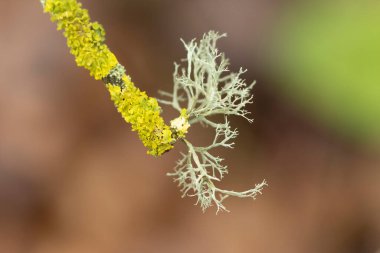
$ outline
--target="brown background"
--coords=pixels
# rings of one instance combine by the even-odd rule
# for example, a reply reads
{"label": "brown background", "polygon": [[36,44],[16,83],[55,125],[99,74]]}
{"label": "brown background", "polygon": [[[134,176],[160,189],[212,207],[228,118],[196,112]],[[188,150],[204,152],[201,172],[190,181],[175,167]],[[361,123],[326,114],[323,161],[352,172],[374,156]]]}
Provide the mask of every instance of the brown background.
{"label": "brown background", "polygon": [[[0,252],[72,253],[171,252],[269,252],[293,253],[302,252],[379,252],[380,246],[380,169],[379,149],[363,147],[324,128],[311,117],[299,112],[296,105],[273,88],[280,82],[272,72],[265,68],[267,46],[278,16],[295,1],[224,0],[165,1],[153,0],[83,0],[84,6],[89,9],[92,18],[106,26],[107,42],[139,87],[155,97],[158,89],[170,90],[173,61],[182,58],[185,54],[178,38],[190,39],[212,29],[228,33],[229,37],[221,42],[220,46],[232,61],[232,70],[244,65],[249,70],[244,78],[259,81],[254,90],[255,102],[250,108],[254,113],[255,121],[252,126],[240,119],[234,120],[234,125],[239,127],[240,133],[236,148],[231,152],[221,151],[231,169],[222,186],[238,190],[244,190],[265,178],[270,185],[256,201],[235,199],[227,199],[226,204],[232,213],[217,215],[211,208],[204,215],[198,206],[194,206],[195,199],[181,199],[176,185],[165,175],[174,165],[182,146],[159,159],[149,157],[137,137],[123,121],[115,110],[102,84],[91,79],[85,70],[77,68],[65,45],[64,38],[42,11],[39,1],[23,0],[16,1],[2,0],[0,6]],[[194,130],[191,137],[195,142],[207,137],[207,131]],[[169,120],[174,114],[169,113],[164,115]]]}

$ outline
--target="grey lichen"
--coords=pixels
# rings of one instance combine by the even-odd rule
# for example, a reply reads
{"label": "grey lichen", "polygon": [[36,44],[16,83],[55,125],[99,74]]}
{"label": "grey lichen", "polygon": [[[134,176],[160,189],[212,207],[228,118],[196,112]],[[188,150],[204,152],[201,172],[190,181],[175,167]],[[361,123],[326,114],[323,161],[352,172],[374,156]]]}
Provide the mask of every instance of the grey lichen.
{"label": "grey lichen", "polygon": [[[219,147],[232,148],[234,144],[233,140],[238,136],[238,131],[230,127],[229,116],[235,115],[243,117],[250,122],[254,121],[249,116],[250,112],[246,110],[246,105],[252,103],[253,98],[251,93],[254,83],[247,85],[241,76],[246,70],[240,69],[238,73],[228,72],[229,61],[223,53],[219,52],[216,46],[217,40],[227,35],[221,35],[211,30],[197,43],[195,39],[187,43],[183,42],[187,51],[186,66],[182,68],[179,64],[175,64],[173,93],[159,92],[166,98],[158,101],[164,104],[169,105],[179,111],[186,107],[189,125],[198,123],[215,129],[214,141],[207,147],[195,147],[188,139],[183,140],[188,150],[177,163],[173,173],[168,173],[180,187],[184,197],[189,196],[197,198],[197,202],[204,212],[208,207],[215,205],[218,211],[228,211],[222,202],[229,196],[255,199],[257,195],[262,193],[263,187],[267,185],[265,180],[246,191],[239,192],[220,189],[214,184],[220,181],[228,171],[227,166],[221,164],[223,159],[212,154],[212,149]],[[224,115],[224,122],[219,122],[214,119],[214,115]]]}
{"label": "grey lichen", "polygon": [[104,83],[109,84],[107,83],[112,83],[113,85],[117,85],[121,87],[122,88],[124,88],[124,82],[122,79],[125,74],[126,74],[126,70],[124,66],[119,63],[110,71],[110,72],[107,77],[103,78]]}

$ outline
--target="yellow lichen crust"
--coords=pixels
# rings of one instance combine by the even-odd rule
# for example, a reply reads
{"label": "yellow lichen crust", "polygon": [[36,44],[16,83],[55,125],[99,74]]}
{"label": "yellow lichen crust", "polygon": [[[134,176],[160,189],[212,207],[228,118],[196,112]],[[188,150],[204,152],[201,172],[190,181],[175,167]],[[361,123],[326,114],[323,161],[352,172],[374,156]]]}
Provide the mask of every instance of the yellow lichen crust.
{"label": "yellow lichen crust", "polygon": [[138,132],[139,136],[143,143],[148,149],[147,153],[155,156],[159,156],[174,147],[172,145],[175,141],[173,134],[169,126],[165,125],[164,121],[160,115],[161,109],[156,99],[148,97],[145,92],[140,91],[132,82],[128,76],[123,76],[124,88],[111,84],[107,84],[107,87],[110,93],[112,101],[114,102],[117,109],[125,120],[132,125],[132,130]]}
{"label": "yellow lichen crust", "polygon": [[44,6],[44,11],[50,13],[52,21],[57,23],[57,30],[64,30],[64,35],[67,39],[67,43],[70,49],[70,51],[75,57],[76,62],[78,66],[83,67],[89,70],[91,75],[97,80],[99,80],[107,76],[112,68],[114,68],[118,62],[115,56],[104,43],[105,37],[105,32],[103,28],[99,23],[90,21],[90,18],[87,10],[81,8],[81,4],[74,0],[46,0]]}
{"label": "yellow lichen crust", "polygon": [[156,99],[147,96],[145,92],[140,91],[125,74],[125,70],[123,66],[119,64],[115,56],[104,43],[105,39],[105,32],[103,28],[98,22],[91,22],[87,9],[81,9],[81,4],[74,0],[47,0],[42,2],[45,12],[50,13],[52,21],[57,23],[58,30],[63,30],[71,53],[75,56],[75,59],[78,66],[83,67],[89,70],[91,75],[97,80],[104,80],[117,109],[125,120],[132,125],[132,130],[138,132],[139,136],[143,143],[148,149],[148,154],[159,156],[174,147],[172,145],[175,141],[173,131],[164,122],[160,115],[161,110]]}

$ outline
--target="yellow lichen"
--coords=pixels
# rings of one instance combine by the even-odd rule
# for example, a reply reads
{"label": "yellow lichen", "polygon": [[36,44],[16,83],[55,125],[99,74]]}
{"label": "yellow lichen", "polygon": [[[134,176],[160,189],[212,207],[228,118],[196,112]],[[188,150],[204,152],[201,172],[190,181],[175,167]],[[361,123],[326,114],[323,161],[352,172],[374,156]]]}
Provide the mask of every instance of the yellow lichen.
{"label": "yellow lichen", "polygon": [[[115,56],[104,43],[105,39],[105,32],[103,28],[99,23],[91,21],[87,10],[82,8],[80,3],[75,0],[47,0],[42,2],[44,6],[44,11],[50,13],[52,21],[57,23],[58,30],[63,30],[71,53],[74,55],[77,65],[85,68],[89,70],[91,75],[97,80],[104,80],[109,91],[112,99],[117,109],[125,120],[132,125],[132,130],[138,132],[139,136],[143,143],[148,149],[148,154],[158,156],[173,148],[172,144],[175,142],[174,135],[170,127],[165,124],[160,114],[161,109],[156,99],[147,96],[145,92],[139,90],[125,74],[125,70],[118,62]],[[113,69],[117,72],[112,74]]]}
{"label": "yellow lichen", "polygon": [[76,62],[78,66],[83,67],[89,70],[91,75],[97,80],[99,80],[107,76],[110,71],[118,62],[115,56],[104,43],[105,37],[105,32],[102,26],[96,22],[90,22],[90,18],[87,10],[81,8],[81,4],[74,0],[47,0],[44,7],[44,11],[50,13],[52,21],[57,23],[57,30],[64,30],[64,35],[67,39],[67,43],[70,49],[70,51],[75,57]]}
{"label": "yellow lichen", "polygon": [[145,92],[143,92],[136,88],[130,79],[126,76],[123,77],[124,85],[123,90],[120,86],[109,84],[106,85],[110,93],[112,101],[114,102],[117,109],[125,120],[132,125],[132,130],[138,132],[139,136],[143,143],[148,149],[148,154],[158,156],[173,148],[172,144],[175,140],[173,138],[171,129],[164,122],[160,114],[161,109],[156,99],[148,97]]}

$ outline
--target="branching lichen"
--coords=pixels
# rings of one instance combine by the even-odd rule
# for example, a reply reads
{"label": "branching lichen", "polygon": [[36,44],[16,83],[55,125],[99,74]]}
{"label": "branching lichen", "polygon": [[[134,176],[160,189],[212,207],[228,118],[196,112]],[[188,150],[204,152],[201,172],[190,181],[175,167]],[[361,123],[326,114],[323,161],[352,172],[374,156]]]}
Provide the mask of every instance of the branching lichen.
{"label": "branching lichen", "polygon": [[[256,199],[257,194],[262,194],[262,189],[266,184],[265,180],[257,185],[252,189],[243,192],[229,191],[218,188],[215,183],[220,181],[228,171],[226,166],[222,164],[223,159],[212,154],[212,149],[219,147],[232,148],[234,144],[233,140],[238,136],[238,131],[231,128],[228,117],[234,115],[243,117],[250,122],[249,113],[246,109],[246,105],[253,102],[251,92],[254,83],[247,85],[241,76],[245,71],[240,69],[238,73],[232,73],[228,71],[229,62],[223,53],[220,53],[216,47],[217,40],[225,36],[212,31],[204,35],[199,44],[194,40],[188,43],[183,42],[187,51],[186,67],[175,64],[174,79],[174,88],[172,93],[159,92],[166,98],[158,101],[164,104],[169,105],[179,111],[182,107],[186,107],[190,125],[200,123],[215,129],[214,141],[207,147],[195,147],[189,140],[184,140],[188,150],[177,163],[173,173],[169,173],[180,186],[183,196],[193,196],[197,198],[197,202],[204,210],[214,204],[218,210],[228,211],[222,203],[226,197],[231,196]],[[225,122],[216,122],[214,115],[224,115]]]}

